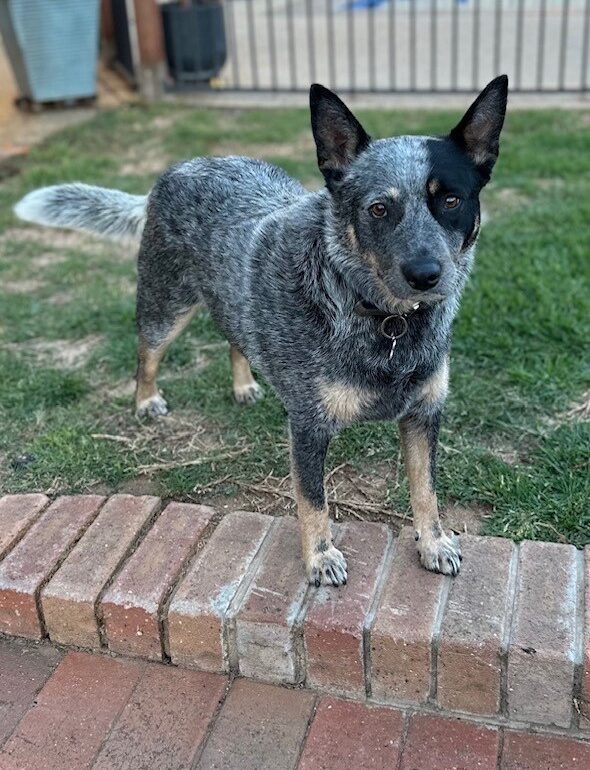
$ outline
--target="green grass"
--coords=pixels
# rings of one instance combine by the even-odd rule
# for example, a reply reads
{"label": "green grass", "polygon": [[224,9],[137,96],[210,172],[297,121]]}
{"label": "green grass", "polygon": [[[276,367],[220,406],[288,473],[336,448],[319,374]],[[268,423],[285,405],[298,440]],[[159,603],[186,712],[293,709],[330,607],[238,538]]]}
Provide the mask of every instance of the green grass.
{"label": "green grass", "polygon": [[[223,150],[263,155],[309,184],[320,185],[305,110],[219,111],[166,106],[134,107],[103,113],[86,125],[67,130],[33,150],[14,175],[0,182],[0,485],[3,491],[48,490],[52,493],[104,489],[138,488],[138,478],[163,496],[212,500],[228,505],[267,505],[260,483],[287,475],[285,419],[281,406],[267,388],[267,398],[254,408],[239,408],[231,400],[228,352],[206,314],[199,315],[172,349],[163,367],[161,384],[174,410],[170,419],[140,425],[132,415],[129,387],[135,364],[133,254],[115,245],[25,227],[14,220],[10,207],[25,192],[38,185],[77,179],[143,193],[169,161]],[[515,112],[509,116],[494,181],[483,196],[491,218],[482,231],[474,274],[464,299],[454,338],[451,394],[441,437],[439,486],[442,500],[483,511],[486,532],[519,538],[538,538],[584,544],[590,542],[590,424],[562,415],[589,390],[590,371],[590,111]],[[377,508],[407,512],[408,500],[404,476],[397,474],[399,447],[395,425],[377,424],[349,428],[332,445],[328,467],[343,466],[339,499],[361,486]],[[372,135],[445,132],[454,122],[456,113],[396,111],[360,113]],[[30,455],[28,463],[13,463],[19,455]],[[143,471],[154,463],[164,468]],[[87,344],[77,356],[80,339]]]}

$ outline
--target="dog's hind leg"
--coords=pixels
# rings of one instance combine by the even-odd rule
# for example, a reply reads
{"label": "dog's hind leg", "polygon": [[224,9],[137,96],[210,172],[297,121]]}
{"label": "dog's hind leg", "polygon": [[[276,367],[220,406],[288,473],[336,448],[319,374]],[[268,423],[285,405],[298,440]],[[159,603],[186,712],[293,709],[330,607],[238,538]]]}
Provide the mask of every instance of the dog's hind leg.
{"label": "dog's hind leg", "polygon": [[192,318],[196,310],[196,306],[178,314],[174,320],[167,323],[161,323],[148,329],[139,328],[138,364],[136,382],[136,416],[157,416],[167,414],[168,410],[166,402],[160,393],[157,386],[157,376],[160,363],[167,349],[186,327]]}
{"label": "dog's hind leg", "polygon": [[312,425],[298,426],[290,425],[291,453],[291,471],[297,505],[298,517],[301,531],[303,556],[309,581],[317,586],[322,584],[338,586],[347,583],[347,567],[343,554],[333,545],[323,478],[325,458],[331,436],[325,432],[315,430]]}
{"label": "dog's hind leg", "polygon": [[417,545],[422,565],[429,570],[455,576],[460,570],[461,553],[458,540],[454,535],[448,536],[442,529],[439,517],[437,499],[435,491],[436,459],[436,451],[440,418],[440,410],[421,410],[410,414],[400,421],[400,435],[409,485]]}
{"label": "dog's hind leg", "polygon": [[233,392],[236,402],[242,404],[252,404],[259,400],[263,397],[263,391],[252,375],[249,363],[239,350],[231,344],[230,349],[230,357],[232,373],[233,387]]}

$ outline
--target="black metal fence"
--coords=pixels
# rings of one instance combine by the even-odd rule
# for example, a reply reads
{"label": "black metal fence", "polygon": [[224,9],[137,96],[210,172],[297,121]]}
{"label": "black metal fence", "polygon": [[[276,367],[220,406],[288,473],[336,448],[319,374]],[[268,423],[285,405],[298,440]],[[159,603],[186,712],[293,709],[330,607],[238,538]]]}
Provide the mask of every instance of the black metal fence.
{"label": "black metal fence", "polygon": [[304,91],[315,80],[342,92],[460,93],[479,89],[498,73],[508,73],[513,92],[585,92],[589,87],[590,0],[224,0],[228,55],[218,85],[231,90],[280,91]]}

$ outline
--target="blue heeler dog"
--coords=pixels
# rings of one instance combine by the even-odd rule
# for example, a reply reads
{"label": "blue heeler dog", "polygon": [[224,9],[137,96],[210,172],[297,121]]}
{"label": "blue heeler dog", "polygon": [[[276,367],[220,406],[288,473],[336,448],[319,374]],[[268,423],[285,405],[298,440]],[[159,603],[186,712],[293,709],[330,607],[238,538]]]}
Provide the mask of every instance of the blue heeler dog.
{"label": "blue heeler dog", "polygon": [[250,364],[273,386],[289,416],[292,471],[302,535],[304,559],[310,583],[340,585],[347,581],[346,561],[332,541],[323,477],[325,457],[331,437],[344,426],[363,420],[399,420],[420,559],[426,569],[453,575],[459,573],[461,556],[457,539],[441,530],[435,491],[435,458],[440,416],[447,392],[451,327],[472,262],[480,224],[479,192],[489,180],[498,155],[507,99],[507,78],[501,75],[484,89],[455,128],[445,137],[404,136],[373,141],[338,96],[318,84],[310,87],[311,123],[325,189],[309,192],[277,167],[244,157],[198,158],[171,167],[161,176],[147,198],[75,183],[33,191],[16,206],[17,216],[32,222],[97,232],[105,235],[141,237],[138,264],[137,319],[139,338],[136,403],[139,415],[165,415],[168,407],[157,389],[156,376],[165,350],[187,325],[202,300],[230,344],[234,394],[238,402],[255,402],[262,394],[250,371]]}

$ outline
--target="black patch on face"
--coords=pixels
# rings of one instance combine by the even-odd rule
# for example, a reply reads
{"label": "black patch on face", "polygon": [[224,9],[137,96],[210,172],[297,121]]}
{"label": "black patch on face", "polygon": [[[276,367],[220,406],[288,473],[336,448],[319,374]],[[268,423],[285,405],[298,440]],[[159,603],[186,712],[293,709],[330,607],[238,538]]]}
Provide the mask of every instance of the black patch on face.
{"label": "black patch on face", "polygon": [[[480,209],[479,194],[485,182],[478,170],[468,156],[448,139],[428,140],[427,145],[431,170],[427,186],[428,204],[430,211],[439,224],[446,230],[460,233],[463,241],[463,249],[468,248],[475,241],[479,228]],[[448,194],[456,196],[460,199],[459,205],[451,210],[444,207],[445,199]],[[436,189],[433,193],[428,189],[431,182],[435,184]]]}

